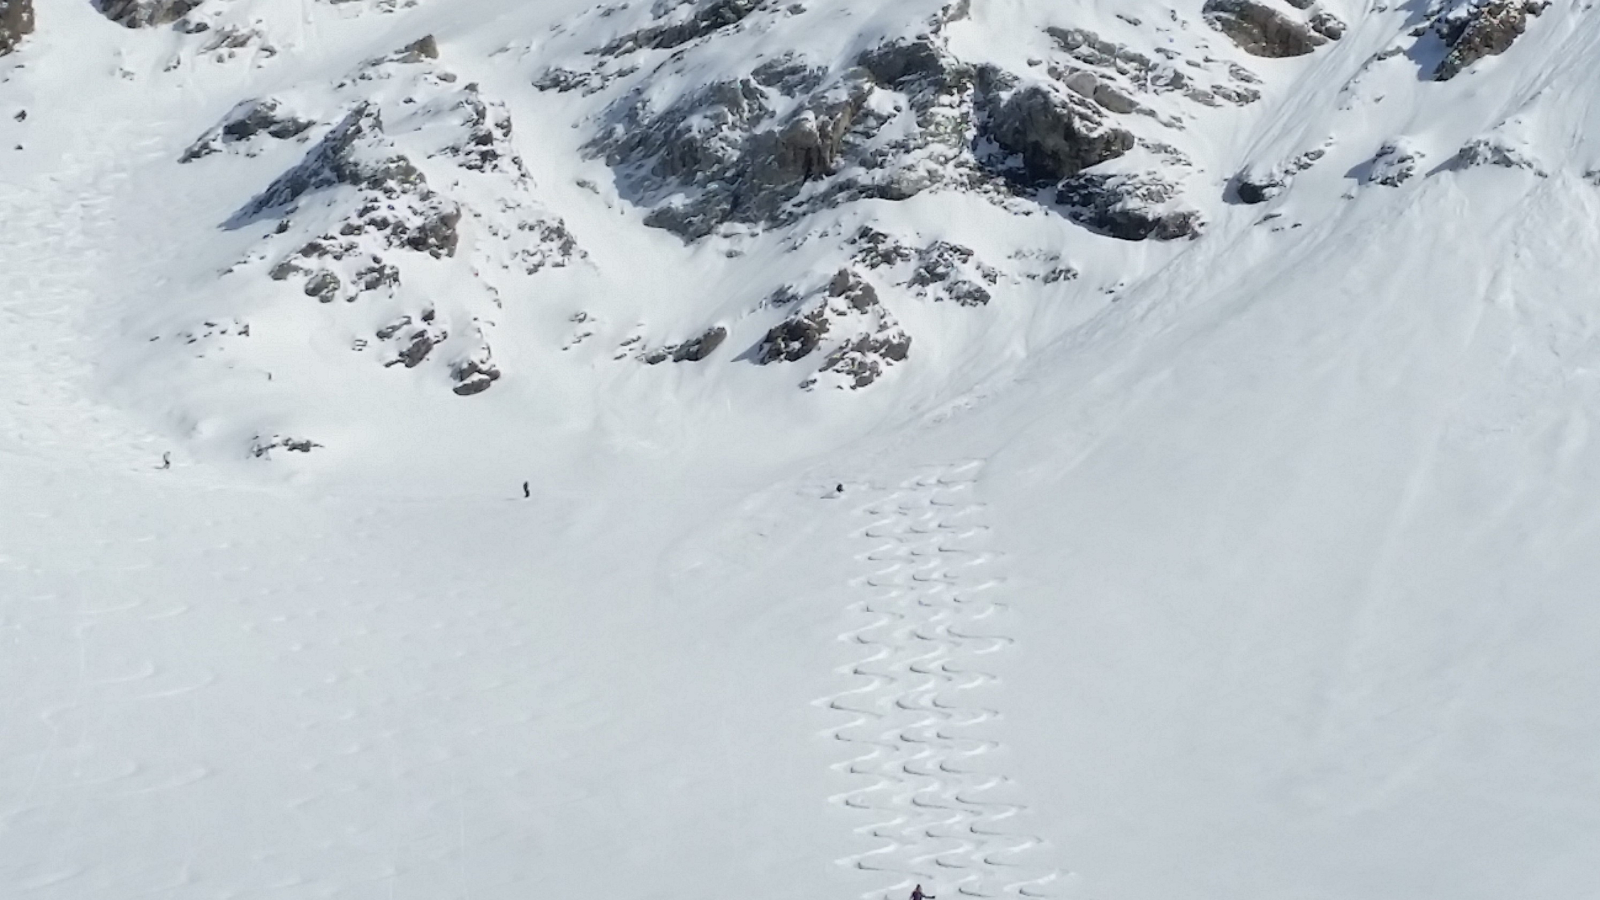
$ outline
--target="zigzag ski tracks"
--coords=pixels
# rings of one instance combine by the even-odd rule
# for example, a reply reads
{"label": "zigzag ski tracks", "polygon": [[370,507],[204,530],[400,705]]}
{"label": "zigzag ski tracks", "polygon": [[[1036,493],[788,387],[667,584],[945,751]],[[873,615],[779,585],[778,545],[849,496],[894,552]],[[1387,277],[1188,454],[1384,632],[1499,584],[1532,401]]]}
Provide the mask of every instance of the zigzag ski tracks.
{"label": "zigzag ski tracks", "polygon": [[916,883],[935,896],[1046,897],[1059,874],[1044,864],[1041,839],[1022,830],[1026,805],[1015,801],[1012,780],[995,766],[1002,746],[984,727],[1001,713],[982,704],[983,687],[997,681],[985,664],[1015,642],[1005,629],[1004,579],[996,570],[1002,555],[993,549],[984,506],[974,497],[981,461],[927,469],[856,509],[859,576],[851,580],[848,614],[854,624],[838,638],[859,651],[858,658],[836,670],[849,688],[817,701],[849,718],[827,733],[844,745],[847,758],[833,767],[854,785],[830,800],[861,815],[867,823],[856,829],[864,849],[837,861],[844,866],[881,875],[883,882],[862,897],[899,899]]}

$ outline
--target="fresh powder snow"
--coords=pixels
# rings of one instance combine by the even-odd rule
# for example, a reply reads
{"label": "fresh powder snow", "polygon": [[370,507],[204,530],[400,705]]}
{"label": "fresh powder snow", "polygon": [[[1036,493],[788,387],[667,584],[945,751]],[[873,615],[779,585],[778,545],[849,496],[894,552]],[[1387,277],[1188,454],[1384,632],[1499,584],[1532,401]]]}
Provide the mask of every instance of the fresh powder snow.
{"label": "fresh powder snow", "polygon": [[1600,10],[1586,0],[0,0],[0,898],[811,900],[989,897],[1097,900],[1479,900],[1600,898],[1600,293]]}

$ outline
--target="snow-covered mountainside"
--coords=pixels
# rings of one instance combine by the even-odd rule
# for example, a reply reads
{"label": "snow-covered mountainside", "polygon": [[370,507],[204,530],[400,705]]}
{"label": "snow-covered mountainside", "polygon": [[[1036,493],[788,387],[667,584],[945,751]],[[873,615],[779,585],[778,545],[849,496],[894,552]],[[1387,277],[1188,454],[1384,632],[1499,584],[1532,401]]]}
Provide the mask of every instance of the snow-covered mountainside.
{"label": "snow-covered mountainside", "polygon": [[1600,10],[1583,0],[0,0],[0,897],[698,897],[985,897],[1441,900],[1600,896],[1599,670],[1595,670],[1600,408]]}

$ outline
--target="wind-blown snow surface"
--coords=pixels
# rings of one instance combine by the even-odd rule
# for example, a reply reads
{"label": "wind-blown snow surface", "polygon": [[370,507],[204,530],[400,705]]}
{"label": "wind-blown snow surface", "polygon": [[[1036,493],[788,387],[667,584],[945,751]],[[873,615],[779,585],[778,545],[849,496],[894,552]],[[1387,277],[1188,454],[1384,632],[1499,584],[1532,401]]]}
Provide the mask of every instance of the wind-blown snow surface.
{"label": "wind-blown snow surface", "polygon": [[[1600,897],[1600,668],[1600,552],[1600,348],[1594,286],[1600,249],[1600,14],[1576,0],[1552,3],[1510,50],[1437,83],[1438,38],[1412,35],[1428,5],[1327,4],[1350,28],[1308,57],[1253,60],[1204,25],[1198,4],[976,2],[944,35],[951,54],[1017,71],[1051,52],[1043,26],[1076,27],[1256,73],[1261,100],[1219,109],[1143,94],[1187,164],[1162,157],[1207,225],[1198,240],[1132,243],[1089,231],[1027,191],[1001,197],[964,184],[898,201],[860,198],[687,243],[644,222],[606,160],[585,149],[616,99],[674,48],[599,92],[535,90],[532,81],[668,13],[670,5],[434,0],[391,12],[381,3],[218,3],[243,47],[199,52],[208,35],[123,30],[83,2],[40,0],[35,30],[0,71],[0,894],[9,897],[882,897],[910,891],[1098,899]],[[368,229],[352,237],[400,270],[399,288],[326,304],[264,270],[364,202],[360,177],[330,186],[283,230],[224,226],[309,153],[377,70],[384,127],[351,172],[409,152],[435,195],[402,210],[479,209],[498,190],[518,211],[462,217],[460,252],[433,258]],[[923,301],[880,279],[913,351],[867,390],[797,389],[816,364],[752,365],[749,349],[784,313],[759,303],[776,285],[826,283],[862,224],[914,241],[950,240],[1005,271],[986,306]],[[663,92],[726,76],[759,51],[849,55],[924,21],[936,4],[818,3],[762,40],[767,20],[695,43]],[[403,80],[438,98],[470,83],[509,112],[528,177],[460,164],[447,125],[404,126]],[[242,102],[272,95],[317,130],[177,161]],[[490,225],[560,221],[582,253],[534,273],[506,268]],[[635,350],[689,340],[715,323],[733,336],[706,360],[647,366]],[[374,334],[406,314],[433,354],[416,366]],[[1232,203],[1244,172],[1293,172],[1265,206]],[[493,363],[501,375],[485,393],[456,396],[459,360]],[[439,60],[368,64],[433,33]],[[1078,277],[1027,278],[1048,257]],[[1166,132],[1130,114],[1146,142]]]}

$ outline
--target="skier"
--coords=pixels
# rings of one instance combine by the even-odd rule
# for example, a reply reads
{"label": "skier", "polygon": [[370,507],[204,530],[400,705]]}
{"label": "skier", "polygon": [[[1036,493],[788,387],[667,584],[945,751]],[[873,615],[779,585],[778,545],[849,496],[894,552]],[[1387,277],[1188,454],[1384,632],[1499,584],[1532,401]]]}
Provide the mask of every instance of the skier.
{"label": "skier", "polygon": [[522,487],[525,499],[531,498],[531,494],[530,483],[527,481],[523,481]]}
{"label": "skier", "polygon": [[170,452],[164,452],[162,458],[162,464],[160,468],[163,470],[169,470],[171,467],[171,456]]}
{"label": "skier", "polygon": [[844,487],[842,483],[836,485],[836,494],[842,494],[844,491]]}
{"label": "skier", "polygon": [[910,900],[935,900],[935,896],[930,894],[925,894],[922,889],[919,883],[914,888],[910,896]]}

